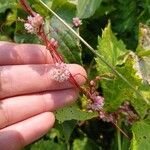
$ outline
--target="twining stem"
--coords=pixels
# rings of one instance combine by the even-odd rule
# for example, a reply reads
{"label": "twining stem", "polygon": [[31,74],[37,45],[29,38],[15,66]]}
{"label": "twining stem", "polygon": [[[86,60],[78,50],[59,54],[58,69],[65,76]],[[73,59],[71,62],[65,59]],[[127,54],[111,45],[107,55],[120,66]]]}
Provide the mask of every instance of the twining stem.
{"label": "twining stem", "polygon": [[91,47],[79,34],[75,31],[61,18],[50,8],[42,1],[40,0],[38,1],[46,8],[59,20],[72,32],[75,36],[79,38],[81,42],[85,44],[87,47],[88,48],[96,55],[100,58],[102,62],[106,65],[117,75],[133,89],[136,93],[138,95],[148,104],[150,105],[150,103],[148,99],[142,96],[141,92],[136,89],[126,78],[115,69],[110,64],[105,61],[105,57],[104,59],[103,56],[99,54],[99,53],[94,50],[95,49]]}

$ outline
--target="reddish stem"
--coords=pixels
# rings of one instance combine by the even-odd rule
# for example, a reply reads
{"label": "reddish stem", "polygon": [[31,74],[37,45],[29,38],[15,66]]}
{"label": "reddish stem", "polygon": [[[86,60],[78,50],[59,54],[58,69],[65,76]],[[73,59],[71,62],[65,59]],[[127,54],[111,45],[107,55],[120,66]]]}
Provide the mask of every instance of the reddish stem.
{"label": "reddish stem", "polygon": [[24,10],[33,17],[34,17],[36,13],[33,11],[29,5],[26,0],[20,0],[20,3]]}

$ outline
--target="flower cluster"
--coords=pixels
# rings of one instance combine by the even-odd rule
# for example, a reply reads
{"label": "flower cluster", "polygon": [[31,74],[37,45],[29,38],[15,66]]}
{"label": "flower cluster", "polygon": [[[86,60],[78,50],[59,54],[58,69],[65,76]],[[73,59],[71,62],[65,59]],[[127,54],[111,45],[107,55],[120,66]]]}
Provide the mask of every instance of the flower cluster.
{"label": "flower cluster", "polygon": [[125,101],[123,105],[119,107],[118,113],[124,115],[125,121],[125,122],[128,126],[129,123],[131,125],[132,124],[139,119],[138,115],[133,111],[131,107],[129,102],[126,101],[126,103]]}
{"label": "flower cluster", "polygon": [[44,22],[43,21],[43,17],[42,17],[38,14],[37,13],[34,17],[30,16],[27,17],[27,21],[24,25],[25,29],[29,32],[28,33],[34,34],[38,32],[41,26]]}
{"label": "flower cluster", "polygon": [[88,104],[88,109],[95,110],[95,111],[99,111],[103,108],[104,104],[104,98],[101,96],[99,96],[93,95],[92,99],[93,101],[92,102]]}
{"label": "flower cluster", "polygon": [[89,102],[87,108],[90,110],[95,111],[99,111],[103,108],[104,104],[104,98],[101,96],[99,94],[96,89],[96,84],[97,80],[101,80],[100,79],[99,77],[96,77],[95,80],[91,80],[89,83],[89,88],[90,86],[89,93]]}
{"label": "flower cluster", "polygon": [[106,114],[105,112],[101,111],[99,113],[100,120],[101,119],[105,122],[113,122],[111,123],[116,122],[113,120],[115,120],[112,114]]}
{"label": "flower cluster", "polygon": [[73,21],[73,25],[76,27],[80,27],[78,26],[82,25],[82,19],[81,21],[78,17],[74,17],[72,23]]}
{"label": "flower cluster", "polygon": [[64,63],[56,63],[52,69],[50,71],[50,78],[54,80],[59,82],[63,82],[69,79],[69,78],[71,74],[66,64]]}

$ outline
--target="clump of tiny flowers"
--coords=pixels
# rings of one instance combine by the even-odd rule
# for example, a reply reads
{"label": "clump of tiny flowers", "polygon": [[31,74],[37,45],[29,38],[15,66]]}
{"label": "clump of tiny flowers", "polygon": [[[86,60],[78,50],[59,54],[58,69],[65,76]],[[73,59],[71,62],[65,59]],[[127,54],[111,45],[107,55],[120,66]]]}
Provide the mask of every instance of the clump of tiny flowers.
{"label": "clump of tiny flowers", "polygon": [[101,79],[98,77],[96,77],[95,80],[91,80],[89,83],[89,88],[90,86],[89,93],[89,101],[87,106],[88,110],[97,111],[99,111],[103,108],[104,104],[104,97],[100,96],[96,89],[96,84],[98,79],[99,80]]}
{"label": "clump of tiny flowers", "polygon": [[82,25],[82,19],[81,21],[78,17],[74,17],[72,23],[73,21],[73,25],[76,27],[80,27],[78,26]]}
{"label": "clump of tiny flowers", "polygon": [[43,25],[44,24],[43,17],[38,14],[34,14],[36,15],[32,17],[33,16],[28,16],[27,19],[26,24],[25,22],[24,26],[28,33],[35,34],[38,32],[39,32],[39,30],[42,24]]}
{"label": "clump of tiny flowers", "polygon": [[50,71],[50,77],[51,79],[59,82],[63,82],[69,79],[71,74],[69,70],[67,65],[65,65],[67,64],[62,62],[60,63],[55,63],[55,64]]}
{"label": "clump of tiny flowers", "polygon": [[123,104],[123,105],[120,106],[118,110],[118,113],[122,114],[123,115],[124,115],[125,120],[124,120],[126,125],[131,125],[136,121],[139,119],[138,115],[134,112],[129,102],[127,101],[126,100]]}
{"label": "clump of tiny flowers", "polygon": [[105,112],[101,111],[99,113],[99,118],[103,120],[105,122],[113,122],[111,123],[116,122],[113,120],[115,120],[114,116],[111,114],[106,114]]}
{"label": "clump of tiny flowers", "polygon": [[104,105],[104,98],[103,97],[98,95],[99,96],[93,95],[92,99],[93,101],[92,102],[88,104],[88,109],[89,109],[93,110],[98,111],[102,109]]}

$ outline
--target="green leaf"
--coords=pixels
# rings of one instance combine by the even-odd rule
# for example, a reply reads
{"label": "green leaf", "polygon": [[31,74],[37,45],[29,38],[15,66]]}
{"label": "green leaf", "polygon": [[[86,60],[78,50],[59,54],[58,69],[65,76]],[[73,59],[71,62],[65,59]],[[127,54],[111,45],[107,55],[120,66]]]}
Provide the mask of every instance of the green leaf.
{"label": "green leaf", "polygon": [[[50,150],[48,149],[54,150],[52,149],[61,150],[67,150],[67,147],[65,143],[56,143],[52,141],[48,140],[41,139],[43,140],[40,140],[36,142],[30,146],[29,150]],[[27,148],[26,150],[28,150]]]}
{"label": "green leaf", "polygon": [[0,1],[0,13],[4,13],[7,9],[10,9],[16,7],[16,0],[9,0],[5,1]]}
{"label": "green leaf", "polygon": [[[129,85],[122,80],[122,79],[115,75],[113,79],[105,79],[101,81],[104,94],[105,101],[105,106],[107,110],[112,111],[116,110],[125,100],[132,101],[133,98],[134,100],[134,95],[133,97],[134,92],[129,86]],[[122,66],[116,66],[117,71],[119,71],[124,77],[128,79],[128,80],[134,87],[138,87],[139,86],[141,82],[140,78],[136,75],[136,71],[133,66],[134,66],[135,62],[135,61],[132,55],[130,54],[129,53],[128,57],[125,62]]]}
{"label": "green leaf", "polygon": [[150,120],[142,120],[138,122],[133,125],[132,128],[133,137],[131,145],[131,150],[149,150],[150,148]]}
{"label": "green leaf", "polygon": [[65,138],[66,142],[68,142],[71,135],[74,129],[77,122],[74,120],[69,121],[71,120],[67,121],[65,121],[61,124],[60,124],[62,127],[62,131]]}
{"label": "green leaf", "polygon": [[79,109],[79,107],[75,104],[67,107],[65,107],[61,109],[56,112],[56,119],[61,123],[67,120],[77,120],[84,121],[98,116],[98,114],[96,113],[83,111]]}
{"label": "green leaf", "polygon": [[87,18],[93,15],[100,5],[102,0],[78,0],[77,11],[77,16],[82,19]]}
{"label": "green leaf", "polygon": [[79,139],[75,139],[73,143],[73,150],[100,150],[100,148],[91,140],[86,137]]}
{"label": "green leaf", "polygon": [[61,8],[64,4],[68,2],[68,0],[53,0],[52,6],[51,9],[55,11],[60,10],[58,9],[62,9]]}
{"label": "green leaf", "polygon": [[[142,82],[142,75],[140,71],[139,70],[139,66],[138,57],[135,53],[127,51],[125,48],[125,46],[122,41],[118,41],[111,31],[110,24],[109,24],[103,32],[102,37],[103,38],[99,38],[99,47],[98,51],[106,61],[110,64],[121,74],[122,74],[135,89],[139,90],[138,88],[141,86]],[[98,58],[96,58],[97,65],[97,69],[100,76],[104,77],[105,78],[101,80],[101,82],[103,93],[105,100],[105,109],[108,111],[114,111],[126,100],[130,101],[133,106],[137,112],[141,117],[145,116],[149,107],[149,105],[143,100],[141,96],[137,95],[133,89],[125,82],[118,76],[113,72]],[[144,98],[146,97],[143,94]],[[143,107],[140,106],[142,105]]]}
{"label": "green leaf", "polygon": [[[148,105],[145,101],[144,102],[142,98],[137,95],[135,95],[131,102],[135,109],[141,117],[142,118],[146,117],[144,116],[148,114],[148,111],[150,107],[149,104]],[[141,95],[145,98],[150,102],[150,85],[146,84],[141,84],[138,89],[141,93]]]}
{"label": "green leaf", "polygon": [[[82,64],[81,57],[81,49],[79,44],[79,40],[71,33],[69,29],[62,24],[55,16],[52,16],[48,25],[50,28],[51,33],[50,36],[51,37],[55,38],[59,43],[59,51],[64,57],[65,61],[71,63],[75,63]],[[76,10],[76,6],[74,4],[64,1],[66,0],[61,1],[57,0],[53,2],[52,8],[55,8],[56,10],[53,9],[59,16],[69,24],[72,25],[72,19],[75,15]],[[59,7],[56,8],[55,6],[58,5],[58,1],[59,3]]]}
{"label": "green leaf", "polygon": [[[110,22],[107,27],[104,30],[102,34],[102,38],[99,38],[98,41],[98,53],[103,56],[103,57],[106,61],[108,63],[115,67],[117,65],[122,63],[123,61],[124,60],[120,59],[121,56],[128,52],[125,47],[125,46],[122,41],[118,41],[116,37],[114,35],[111,30],[111,27]],[[97,66],[100,75],[102,74],[109,73],[110,71],[110,69],[98,58],[96,59],[97,63],[98,67]]]}

